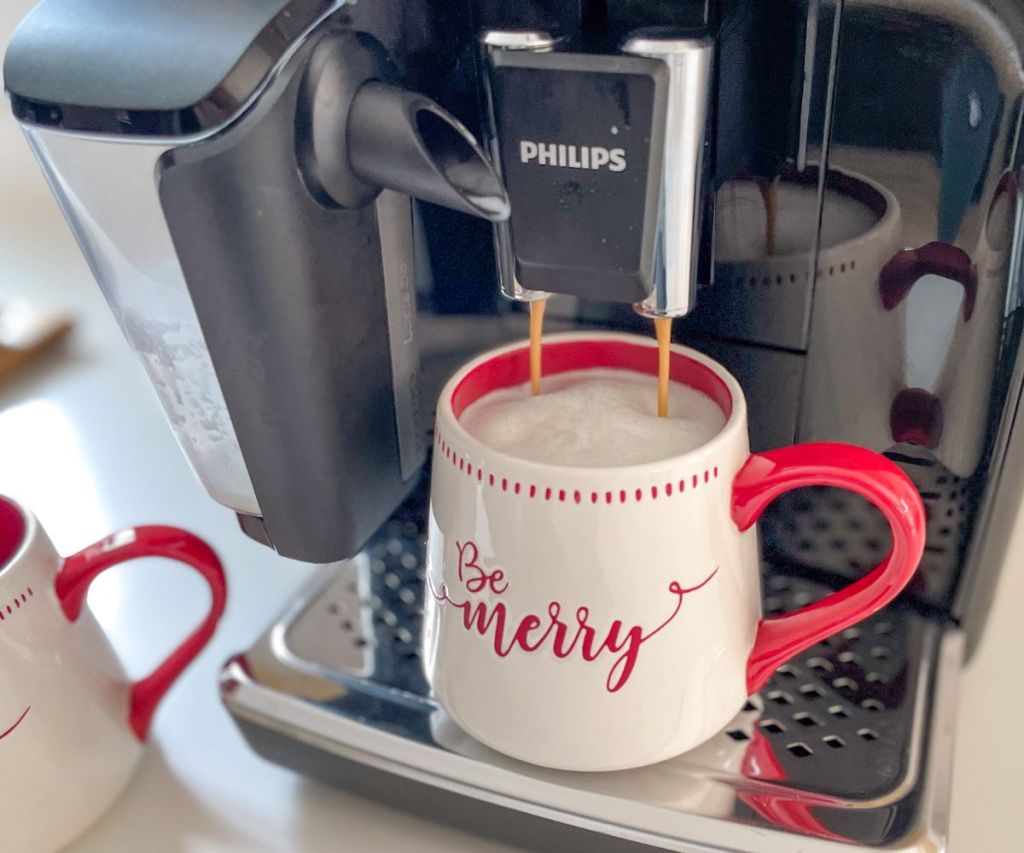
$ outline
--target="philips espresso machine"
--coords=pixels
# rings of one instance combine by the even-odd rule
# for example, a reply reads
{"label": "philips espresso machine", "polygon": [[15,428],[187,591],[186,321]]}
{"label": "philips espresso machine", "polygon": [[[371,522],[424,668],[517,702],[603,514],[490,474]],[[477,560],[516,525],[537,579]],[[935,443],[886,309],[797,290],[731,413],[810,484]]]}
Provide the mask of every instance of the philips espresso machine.
{"label": "philips espresso machine", "polygon": [[[255,750],[279,763],[539,848],[722,850],[835,850],[834,842],[908,850],[941,849],[945,837],[957,671],[979,638],[1024,485],[1024,429],[1016,421],[1022,386],[1020,161],[1024,8],[1007,0],[42,0],[13,37],[3,72],[14,111],[122,329],[141,359],[187,457],[212,498],[236,511],[243,530],[287,557],[326,565],[254,648],[225,665],[222,698]],[[447,374],[477,351],[525,334],[524,303],[549,298],[549,329],[596,326],[649,330],[651,316],[677,316],[676,336],[726,364],[749,397],[754,450],[805,440],[846,440],[885,453],[914,480],[929,511],[927,550],[916,579],[896,604],[784,666],[723,733],[691,753],[657,766],[608,774],[575,774],[525,766],[476,744],[447,721],[428,693],[418,653],[430,405]],[[861,499],[827,487],[787,494],[761,524],[765,612],[792,610],[871,568],[889,548],[883,519]]]}

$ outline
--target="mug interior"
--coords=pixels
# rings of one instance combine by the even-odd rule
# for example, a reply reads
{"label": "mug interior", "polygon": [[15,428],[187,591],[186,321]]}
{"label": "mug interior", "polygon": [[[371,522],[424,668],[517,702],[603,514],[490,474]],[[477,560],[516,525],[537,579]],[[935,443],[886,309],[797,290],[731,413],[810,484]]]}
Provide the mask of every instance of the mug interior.
{"label": "mug interior", "polygon": [[[546,377],[574,371],[598,368],[627,370],[658,377],[658,349],[650,344],[619,339],[595,338],[545,341],[543,353],[543,372]],[[501,352],[472,367],[453,388],[449,402],[456,420],[460,420],[463,413],[470,405],[493,391],[525,384],[529,381],[529,345],[524,345]],[[711,399],[721,410],[727,423],[733,411],[733,397],[725,381],[709,366],[681,352],[672,349],[670,353],[670,379],[701,392]]]}
{"label": "mug interior", "polygon": [[25,538],[26,526],[24,515],[18,505],[0,495],[0,575],[6,570],[20,550]]}

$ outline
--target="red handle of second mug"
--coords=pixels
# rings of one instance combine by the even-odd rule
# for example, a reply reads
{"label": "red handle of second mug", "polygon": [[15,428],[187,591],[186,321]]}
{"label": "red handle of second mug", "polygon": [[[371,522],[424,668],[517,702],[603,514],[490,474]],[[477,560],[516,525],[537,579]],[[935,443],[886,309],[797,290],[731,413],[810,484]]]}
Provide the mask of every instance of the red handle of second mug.
{"label": "red handle of second mug", "polygon": [[750,694],[761,689],[778,666],[813,645],[859,621],[888,604],[906,586],[916,569],[924,549],[926,520],[923,502],[912,482],[895,464],[878,454],[857,446],[832,443],[809,443],[751,455],[733,482],[732,519],[742,531],[752,526],[773,499],[794,488],[826,485],[848,489],[866,498],[882,512],[892,529],[893,547],[884,560],[867,575],[819,601],[784,616],[760,620],[747,668],[747,689]]}
{"label": "red handle of second mug", "polygon": [[191,566],[203,576],[211,589],[211,607],[205,619],[152,673],[132,686],[130,699],[129,724],[139,740],[145,740],[157,706],[174,682],[209,641],[224,610],[226,601],[226,581],[221,563],[213,549],[203,541],[187,531],[172,527],[151,525],[127,529],[112,535],[67,558],[62,565],[55,580],[55,591],[68,621],[76,621],[81,611],[89,586],[106,569],[130,559],[156,556],[172,559]]}

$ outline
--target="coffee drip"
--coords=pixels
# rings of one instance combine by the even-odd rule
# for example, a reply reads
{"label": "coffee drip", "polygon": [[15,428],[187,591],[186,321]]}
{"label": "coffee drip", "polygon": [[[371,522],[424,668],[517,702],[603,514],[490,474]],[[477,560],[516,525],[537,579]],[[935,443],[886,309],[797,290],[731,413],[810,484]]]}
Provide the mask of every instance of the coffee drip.
{"label": "coffee drip", "polygon": [[530,343],[529,348],[529,362],[531,391],[534,396],[539,395],[541,390],[542,368],[542,340],[544,312],[546,305],[546,299],[537,299],[529,302],[529,311],[530,315],[529,326]]}
{"label": "coffee drip", "polygon": [[658,371],[658,394],[657,409],[659,417],[664,418],[668,416],[670,350],[672,326],[672,318],[667,317],[654,318],[654,322],[659,354]]}
{"label": "coffee drip", "polygon": [[[669,399],[669,376],[672,317],[655,317],[654,323],[658,349],[657,413],[660,418],[668,417]],[[546,299],[537,299],[529,303],[530,320],[529,325],[529,364],[531,393],[535,396],[540,394],[543,374],[542,361],[542,341],[544,312]]]}

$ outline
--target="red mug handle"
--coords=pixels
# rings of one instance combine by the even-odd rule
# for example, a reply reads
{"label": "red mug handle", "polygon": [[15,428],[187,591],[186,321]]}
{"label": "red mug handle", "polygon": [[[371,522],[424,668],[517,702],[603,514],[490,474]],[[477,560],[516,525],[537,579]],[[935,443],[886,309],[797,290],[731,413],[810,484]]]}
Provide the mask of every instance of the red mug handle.
{"label": "red mug handle", "polygon": [[165,526],[140,526],[115,533],[64,560],[55,579],[55,591],[65,615],[72,623],[79,618],[90,584],[104,571],[121,562],[142,557],[164,557],[184,563],[196,569],[206,580],[211,590],[211,607],[203,622],[149,675],[131,686],[129,724],[140,741],[146,738],[152,718],[160,701],[178,677],[209,641],[224,610],[226,599],[226,581],[221,563],[213,549],[199,538],[181,529]]}
{"label": "red mug handle", "polygon": [[888,261],[879,273],[879,292],[885,310],[891,311],[906,298],[916,283],[926,275],[933,274],[955,281],[963,287],[962,314],[965,323],[971,319],[977,297],[977,274],[969,256],[961,248],[942,242],[932,242],[915,249],[900,251]]}
{"label": "red mug handle", "polygon": [[817,602],[781,617],[760,619],[747,667],[747,690],[751,694],[761,689],[778,666],[811,646],[857,622],[889,603],[907,584],[917,567],[925,546],[925,507],[916,489],[904,472],[884,457],[861,447],[832,443],[809,443],[751,455],[733,483],[732,518],[742,532],[752,527],[770,502],[788,490],[808,486],[833,486],[848,489],[866,498],[882,512],[892,529],[893,547],[884,560],[867,575]]}

